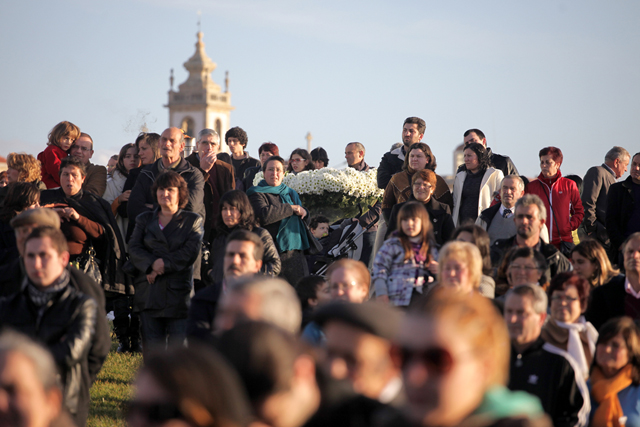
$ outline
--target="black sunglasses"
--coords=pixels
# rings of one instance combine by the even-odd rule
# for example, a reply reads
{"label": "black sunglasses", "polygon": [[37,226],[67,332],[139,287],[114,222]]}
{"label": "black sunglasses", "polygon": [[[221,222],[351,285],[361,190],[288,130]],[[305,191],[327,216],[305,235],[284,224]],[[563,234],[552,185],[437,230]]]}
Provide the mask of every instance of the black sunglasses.
{"label": "black sunglasses", "polygon": [[400,349],[400,354],[403,368],[412,362],[417,361],[425,366],[430,371],[442,375],[446,374],[451,371],[454,363],[453,358],[450,352],[442,348],[437,348],[437,347],[419,350],[402,347]]}
{"label": "black sunglasses", "polygon": [[170,403],[145,403],[133,401],[130,401],[125,404],[125,415],[127,419],[137,415],[144,417],[148,421],[156,423],[162,423],[174,419],[184,419],[184,417],[177,405]]}

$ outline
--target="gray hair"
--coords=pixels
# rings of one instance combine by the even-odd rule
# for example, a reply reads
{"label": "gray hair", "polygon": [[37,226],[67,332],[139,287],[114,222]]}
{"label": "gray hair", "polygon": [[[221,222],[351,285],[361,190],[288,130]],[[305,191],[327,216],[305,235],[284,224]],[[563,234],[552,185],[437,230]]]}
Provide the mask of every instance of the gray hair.
{"label": "gray hair", "polygon": [[520,191],[524,191],[525,185],[524,181],[519,175],[512,174],[505,176],[501,182],[501,188],[505,180],[510,179],[516,182],[517,182],[517,186],[519,187]]}
{"label": "gray hair", "polygon": [[354,145],[358,151],[362,151],[363,153],[363,155],[367,153],[363,144],[359,142],[351,142],[347,144],[347,146],[352,145]]}
{"label": "gray hair", "polygon": [[547,213],[546,208],[543,202],[540,197],[534,194],[526,194],[518,200],[515,205],[514,212],[520,206],[524,207],[528,207],[530,205],[534,204],[538,207],[539,213],[539,220],[543,220],[546,221],[547,217]]}
{"label": "gray hair", "polygon": [[49,390],[55,387],[59,388],[59,384],[57,378],[57,368],[54,359],[48,350],[25,335],[12,330],[6,330],[0,334],[0,356],[5,356],[10,353],[17,353],[22,355],[29,359],[34,367],[36,375],[45,390]]}
{"label": "gray hair", "polygon": [[606,153],[605,157],[605,161],[613,161],[617,159],[624,160],[622,159],[630,158],[630,154],[627,150],[622,147],[618,146],[615,146],[612,148]]}
{"label": "gray hair", "polygon": [[201,130],[198,134],[197,138],[197,142],[199,142],[205,137],[209,135],[213,135],[215,140],[219,143],[220,143],[220,137],[218,133],[214,130],[212,129],[206,128]]}
{"label": "gray hair", "polygon": [[511,296],[516,295],[522,297],[528,296],[532,301],[532,307],[537,314],[546,313],[548,305],[548,298],[546,293],[540,285],[536,284],[523,284],[511,289],[509,289],[505,297],[505,301]]}
{"label": "gray hair", "polygon": [[281,279],[276,278],[256,277],[252,277],[245,280],[238,281],[230,290],[231,292],[244,293],[253,293],[257,294],[261,297],[260,320],[273,324],[295,335],[299,334],[302,318],[301,305],[293,286]]}

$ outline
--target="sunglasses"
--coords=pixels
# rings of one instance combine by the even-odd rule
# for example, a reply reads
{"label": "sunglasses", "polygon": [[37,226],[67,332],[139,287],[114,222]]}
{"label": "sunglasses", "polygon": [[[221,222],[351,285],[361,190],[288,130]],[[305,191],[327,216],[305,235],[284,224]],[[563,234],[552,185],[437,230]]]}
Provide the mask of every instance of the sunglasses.
{"label": "sunglasses", "polygon": [[140,416],[153,423],[161,423],[175,419],[184,419],[184,417],[177,405],[170,403],[145,403],[133,401],[126,402],[125,411],[125,415],[128,420],[134,416]]}
{"label": "sunglasses", "polygon": [[442,348],[435,347],[433,348],[421,349],[419,350],[402,347],[399,349],[402,367],[405,368],[409,363],[418,361],[430,371],[439,375],[443,375],[449,373],[453,367],[454,361],[450,352]]}

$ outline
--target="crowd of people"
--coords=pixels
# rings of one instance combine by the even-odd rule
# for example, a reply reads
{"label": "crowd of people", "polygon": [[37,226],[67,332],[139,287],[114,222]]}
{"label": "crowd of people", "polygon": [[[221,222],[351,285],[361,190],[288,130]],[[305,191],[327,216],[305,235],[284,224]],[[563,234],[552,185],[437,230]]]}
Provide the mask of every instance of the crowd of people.
{"label": "crowd of people", "polygon": [[[10,152],[0,185],[0,426],[84,426],[90,411],[89,391],[109,353],[111,340],[107,312],[112,312],[119,353],[143,352],[144,363],[137,375],[135,393],[125,412],[130,426],[392,426],[409,425],[434,427],[520,425],[595,427],[640,426],[640,243],[640,155],[615,146],[604,154],[604,164],[590,168],[583,177],[561,175],[563,152],[555,146],[539,150],[540,175],[532,180],[520,175],[509,157],[493,153],[479,128],[462,133],[464,162],[457,170],[452,189],[437,172],[436,155],[423,139],[426,127],[423,119],[409,116],[402,125],[402,141],[385,153],[377,169],[377,184],[385,195],[358,217],[335,222],[305,207],[298,193],[284,183],[285,175],[330,167],[325,149],[295,149],[285,161],[275,143],[263,142],[255,159],[248,154],[248,133],[236,126],[223,135],[231,153],[221,152],[221,134],[205,128],[194,137],[196,151],[185,157],[185,133],[177,128],[142,133],[103,166],[92,164],[94,138],[67,121],[52,128],[45,149],[36,156]],[[345,227],[364,226],[359,250],[335,257],[328,254]],[[347,167],[364,172],[370,171],[363,142],[345,143]],[[630,166],[630,177],[617,183]]]}

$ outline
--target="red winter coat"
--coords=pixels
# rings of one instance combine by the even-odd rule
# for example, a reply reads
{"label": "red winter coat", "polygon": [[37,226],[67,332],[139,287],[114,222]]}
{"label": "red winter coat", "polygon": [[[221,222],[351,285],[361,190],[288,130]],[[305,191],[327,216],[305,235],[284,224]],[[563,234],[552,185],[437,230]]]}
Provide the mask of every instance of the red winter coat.
{"label": "red winter coat", "polygon": [[60,187],[59,175],[59,171],[62,160],[68,156],[68,153],[58,146],[51,144],[42,152],[38,154],[37,158],[41,163],[41,170],[42,180],[48,189]]}
{"label": "red winter coat", "polygon": [[[571,232],[579,227],[582,222],[584,215],[584,211],[577,185],[572,180],[562,177],[561,172],[558,170],[557,177],[549,187],[549,181],[540,174],[537,179],[530,182],[525,189],[525,193],[534,194],[540,197],[545,205],[547,212],[547,219],[546,224],[549,231],[550,239],[550,243],[559,248],[561,241],[573,242],[573,240]],[[553,209],[550,208],[550,198],[551,204]],[[558,236],[558,229],[560,233]]]}

